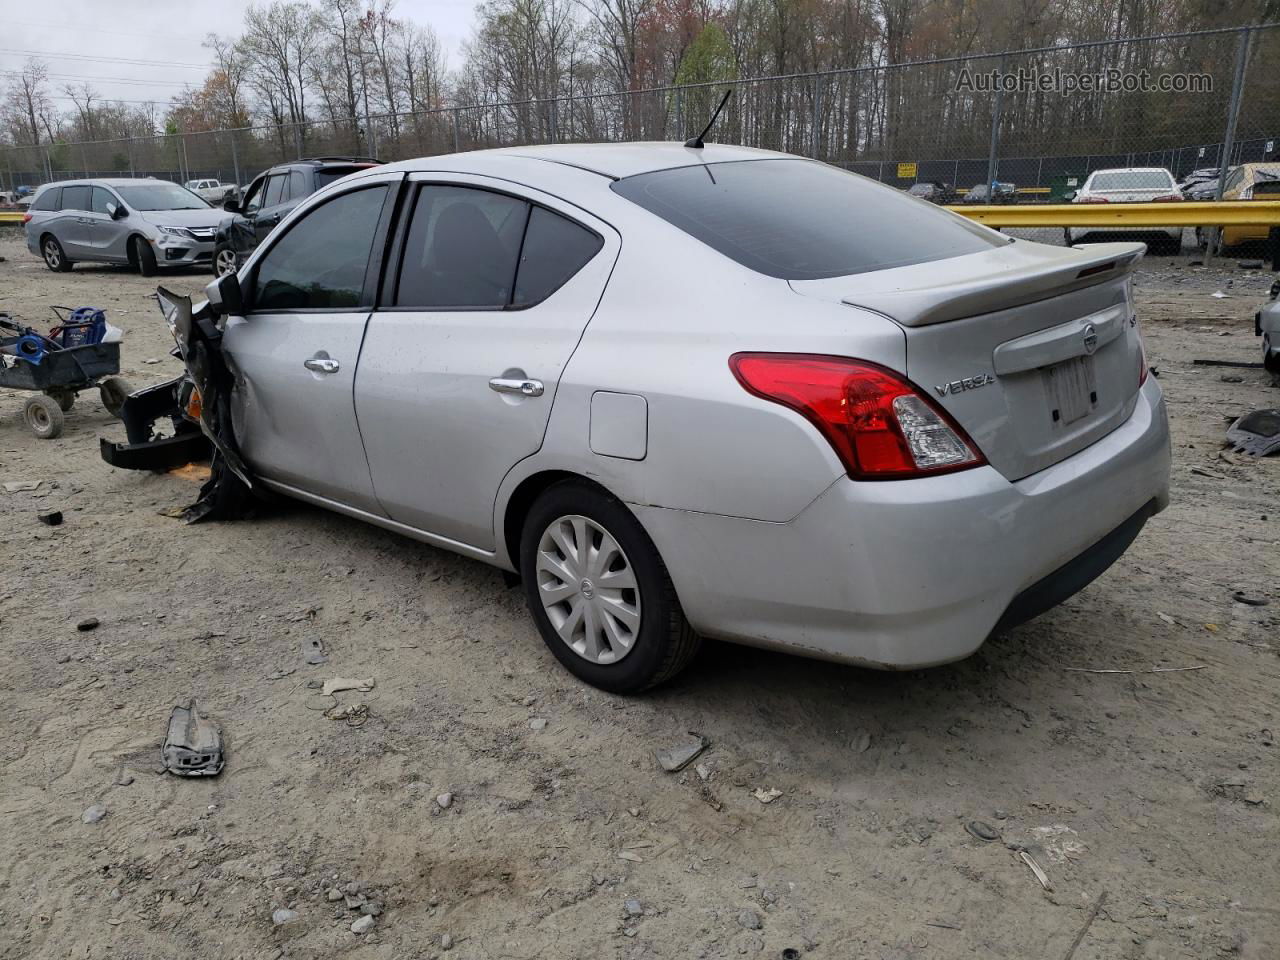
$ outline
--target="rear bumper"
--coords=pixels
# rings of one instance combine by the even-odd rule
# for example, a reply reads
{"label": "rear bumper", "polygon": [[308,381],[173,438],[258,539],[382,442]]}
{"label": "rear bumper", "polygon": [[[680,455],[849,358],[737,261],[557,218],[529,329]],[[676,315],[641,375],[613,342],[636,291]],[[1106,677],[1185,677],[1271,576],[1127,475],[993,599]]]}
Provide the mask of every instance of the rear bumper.
{"label": "rear bumper", "polygon": [[1078,590],[1108,567],[1126,548],[1148,517],[1167,506],[1170,456],[1166,411],[1157,383],[1149,379],[1129,421],[1079,454],[1012,484],[989,466],[942,477],[887,483],[859,483],[842,478],[789,523],[770,523],[636,505],[632,507],[662,554],[690,622],[705,635],[841,661],[892,669],[923,667],[971,655],[995,629],[1034,616]]}

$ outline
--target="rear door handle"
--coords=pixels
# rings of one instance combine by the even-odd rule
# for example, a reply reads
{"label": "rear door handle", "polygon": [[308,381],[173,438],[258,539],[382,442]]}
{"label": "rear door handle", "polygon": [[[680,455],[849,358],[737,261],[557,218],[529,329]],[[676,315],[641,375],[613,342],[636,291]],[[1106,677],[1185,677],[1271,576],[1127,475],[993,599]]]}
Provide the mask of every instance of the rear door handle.
{"label": "rear door handle", "polygon": [[518,378],[506,378],[500,377],[490,379],[489,385],[492,390],[501,393],[517,394],[530,397],[537,397],[544,394],[544,386],[542,382],[537,380]]}
{"label": "rear door handle", "polygon": [[319,373],[330,374],[338,372],[340,368],[340,363],[336,360],[331,358],[322,351],[315,356],[304,361],[304,367],[309,370]]}

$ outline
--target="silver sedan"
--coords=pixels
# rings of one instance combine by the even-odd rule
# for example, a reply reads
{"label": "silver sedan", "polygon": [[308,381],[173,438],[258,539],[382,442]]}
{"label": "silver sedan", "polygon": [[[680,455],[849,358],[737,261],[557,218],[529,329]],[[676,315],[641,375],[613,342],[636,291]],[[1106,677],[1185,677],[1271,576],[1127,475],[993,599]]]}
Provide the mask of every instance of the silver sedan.
{"label": "silver sedan", "polygon": [[234,380],[230,415],[244,460],[267,488],[518,573],[536,626],[557,659],[583,680],[609,690],[634,693],[672,677],[707,636],[879,668],[918,668],[969,656],[990,634],[1045,611],[1105,571],[1168,500],[1169,440],[1164,399],[1144,360],[1130,277],[1143,245],[1118,243],[1069,250],[1013,239],[867,179],[796,156],[719,145],[627,144],[514,148],[408,161],[349,176],[303,202],[234,275],[211,284],[211,301],[242,304],[222,319],[222,347]]}

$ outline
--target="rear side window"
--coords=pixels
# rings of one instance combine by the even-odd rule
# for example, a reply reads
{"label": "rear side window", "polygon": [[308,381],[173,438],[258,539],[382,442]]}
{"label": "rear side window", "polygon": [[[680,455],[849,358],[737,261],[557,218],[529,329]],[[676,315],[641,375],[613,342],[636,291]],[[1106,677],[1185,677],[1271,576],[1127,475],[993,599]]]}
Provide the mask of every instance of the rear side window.
{"label": "rear side window", "polygon": [[34,200],[31,206],[32,210],[47,211],[54,211],[59,209],[60,205],[62,189],[61,187],[55,187],[47,190]]}
{"label": "rear side window", "polygon": [[430,184],[420,189],[407,233],[395,305],[425,308],[480,308],[501,309],[510,304],[529,205],[511,196],[478,189]]}
{"label": "rear side window", "polygon": [[69,211],[88,211],[90,207],[90,187],[85,185],[67,186],[62,189],[62,196],[61,209]]}
{"label": "rear side window", "polygon": [[611,184],[613,190],[742,265],[766,275],[789,280],[806,280],[842,276],[933,261],[984,251],[1009,242],[961,218],[915,200],[893,188],[824,164],[798,159],[778,159],[688,166],[632,176]]}
{"label": "rear side window", "polygon": [[534,207],[531,212],[521,253],[512,303],[516,306],[532,305],[548,297],[587,263],[603,246],[602,238],[571,220],[540,207]]}
{"label": "rear side window", "polygon": [[254,284],[253,309],[258,311],[357,307],[366,301],[363,295],[366,274],[386,193],[386,186],[377,186],[340,195],[311,210],[293,225],[267,253],[257,268]]}

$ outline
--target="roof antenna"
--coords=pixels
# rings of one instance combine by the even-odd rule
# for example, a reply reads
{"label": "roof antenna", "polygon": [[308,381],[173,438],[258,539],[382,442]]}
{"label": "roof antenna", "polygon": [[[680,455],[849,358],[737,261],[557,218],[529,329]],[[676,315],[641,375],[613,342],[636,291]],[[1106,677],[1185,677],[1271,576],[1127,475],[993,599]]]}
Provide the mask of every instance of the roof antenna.
{"label": "roof antenna", "polygon": [[733,92],[733,88],[729,87],[725,92],[706,127],[695,137],[691,138],[685,142],[684,146],[690,148],[701,149],[705,146],[703,137],[711,130],[727,101]]}

